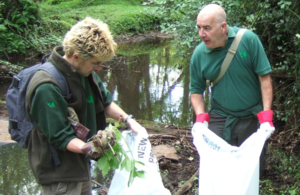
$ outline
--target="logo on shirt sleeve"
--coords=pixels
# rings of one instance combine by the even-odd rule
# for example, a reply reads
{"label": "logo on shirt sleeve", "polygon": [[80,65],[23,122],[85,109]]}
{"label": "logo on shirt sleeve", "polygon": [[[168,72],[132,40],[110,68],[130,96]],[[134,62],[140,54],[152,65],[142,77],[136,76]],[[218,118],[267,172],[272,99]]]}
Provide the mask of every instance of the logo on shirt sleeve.
{"label": "logo on shirt sleeve", "polygon": [[94,100],[92,95],[88,97],[87,100],[88,103],[94,103]]}
{"label": "logo on shirt sleeve", "polygon": [[52,108],[55,107],[55,103],[56,102],[52,101],[47,104],[47,105]]}
{"label": "logo on shirt sleeve", "polygon": [[247,52],[245,51],[241,51],[240,54],[241,59],[242,58],[246,58],[247,56]]}

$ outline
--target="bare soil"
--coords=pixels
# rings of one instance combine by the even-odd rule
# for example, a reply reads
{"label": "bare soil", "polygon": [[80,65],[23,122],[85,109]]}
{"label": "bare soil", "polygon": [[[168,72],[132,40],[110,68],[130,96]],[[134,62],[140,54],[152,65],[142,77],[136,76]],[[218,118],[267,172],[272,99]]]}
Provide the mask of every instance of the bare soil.
{"label": "bare soil", "polygon": [[[178,161],[173,159],[167,158],[158,159],[159,161],[159,165],[162,175],[163,182],[166,188],[170,190],[172,194],[177,194],[175,195],[183,194],[190,195],[199,194],[195,192],[197,192],[198,180],[194,178],[198,176],[199,160],[199,156],[197,151],[193,143],[192,135],[190,133],[190,129],[180,129],[176,127],[172,126],[165,126],[168,128],[161,131],[165,133],[162,135],[151,136],[150,132],[150,140],[153,147],[160,145],[167,145],[175,148],[178,157]],[[164,134],[169,131],[172,131],[172,134]]]}

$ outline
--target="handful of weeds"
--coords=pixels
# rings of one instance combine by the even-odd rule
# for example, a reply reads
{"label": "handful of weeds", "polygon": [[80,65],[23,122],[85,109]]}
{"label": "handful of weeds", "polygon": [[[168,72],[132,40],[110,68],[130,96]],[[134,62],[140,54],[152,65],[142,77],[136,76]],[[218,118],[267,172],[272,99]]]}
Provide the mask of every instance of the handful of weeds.
{"label": "handful of weeds", "polygon": [[[134,178],[137,177],[144,178],[144,171],[139,171],[136,166],[137,164],[144,165],[144,163],[135,160],[131,151],[125,151],[122,146],[121,141],[126,144],[127,148],[129,148],[126,142],[121,133],[117,128],[120,125],[117,121],[114,126],[110,124],[105,130],[114,130],[115,134],[115,140],[109,140],[112,138],[108,137],[108,143],[107,143],[110,149],[104,153],[102,157],[98,160],[97,165],[100,170],[102,170],[102,173],[103,177],[112,169],[118,169],[120,166],[120,169],[126,169],[126,171],[130,172],[130,174],[128,182],[128,187],[132,183]],[[112,146],[111,142],[114,142],[114,145]]]}

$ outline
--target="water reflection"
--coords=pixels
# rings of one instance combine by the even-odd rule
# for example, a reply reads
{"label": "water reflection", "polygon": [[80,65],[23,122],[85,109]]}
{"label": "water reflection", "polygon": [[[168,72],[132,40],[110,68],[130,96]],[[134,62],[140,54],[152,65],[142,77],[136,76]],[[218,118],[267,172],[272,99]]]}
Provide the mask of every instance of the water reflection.
{"label": "water reflection", "polygon": [[22,195],[28,194],[37,195],[41,194],[40,187],[36,182],[34,177],[29,167],[28,161],[27,150],[20,148],[17,144],[13,143],[7,144],[1,144],[0,157],[1,176],[0,183],[0,194],[10,195],[14,195],[18,194]]}
{"label": "water reflection", "polygon": [[180,59],[174,55],[172,44],[166,47],[161,47],[151,52],[137,55],[132,54],[127,56],[123,55],[119,55],[118,58],[109,63],[98,73],[103,82],[105,82],[107,88],[113,95],[113,100],[119,104],[126,112],[134,114],[136,118],[176,125],[185,126],[190,126],[192,122],[192,112],[189,99],[189,58]]}
{"label": "water reflection", "polygon": [[[35,179],[29,166],[27,150],[20,147],[15,143],[0,143],[0,165],[1,169],[0,176],[0,195],[42,195],[41,187],[37,184]],[[107,176],[103,178],[100,170],[99,170],[95,161],[92,161],[91,173],[93,181],[94,181],[100,184],[105,188],[109,188],[110,181],[113,176],[113,172],[109,172]],[[95,195],[99,194],[96,192],[101,188],[94,183],[93,190],[93,194]]]}

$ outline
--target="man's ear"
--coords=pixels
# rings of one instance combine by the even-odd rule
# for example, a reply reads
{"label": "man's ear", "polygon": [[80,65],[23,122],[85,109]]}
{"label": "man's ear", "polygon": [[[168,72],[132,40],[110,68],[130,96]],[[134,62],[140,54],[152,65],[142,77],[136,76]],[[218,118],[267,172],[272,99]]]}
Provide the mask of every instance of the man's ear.
{"label": "man's ear", "polygon": [[227,25],[227,24],[228,23],[224,22],[221,24],[222,30],[223,33],[227,33],[228,32]]}
{"label": "man's ear", "polygon": [[79,60],[79,57],[77,53],[73,53],[72,57],[75,61]]}

